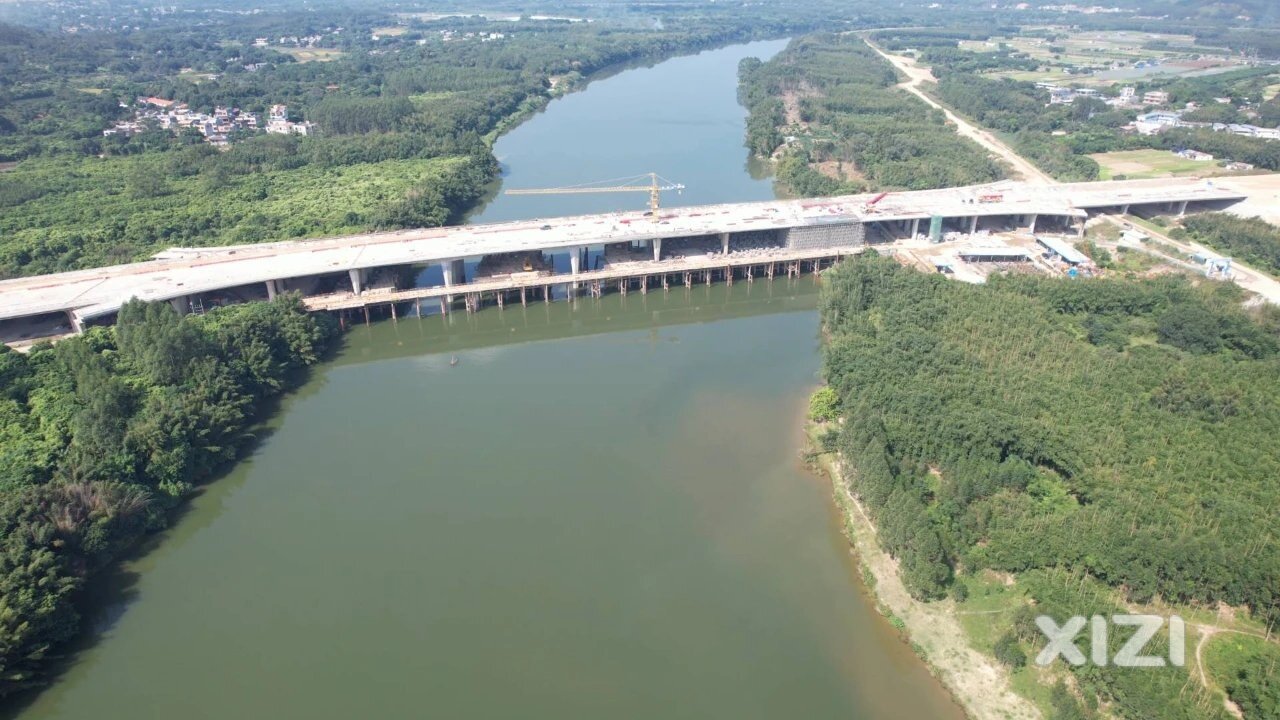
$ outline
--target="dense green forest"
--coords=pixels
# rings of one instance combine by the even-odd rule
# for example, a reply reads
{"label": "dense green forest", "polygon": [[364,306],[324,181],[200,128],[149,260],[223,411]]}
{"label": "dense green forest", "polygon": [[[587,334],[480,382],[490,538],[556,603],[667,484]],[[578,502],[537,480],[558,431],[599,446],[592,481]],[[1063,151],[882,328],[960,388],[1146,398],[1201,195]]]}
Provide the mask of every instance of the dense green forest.
{"label": "dense green forest", "polygon": [[168,247],[242,243],[387,228],[437,226],[457,221],[476,201],[495,171],[488,147],[476,137],[471,154],[400,158],[371,153],[364,162],[346,163],[327,156],[332,145],[294,136],[270,135],[245,141],[224,154],[201,143],[175,152],[144,154],[106,161],[95,158],[48,160],[0,177],[0,189],[22,212],[0,214],[0,276],[44,273],[132,261]]}
{"label": "dense green forest", "polygon": [[199,316],[180,318],[168,303],[131,302],[121,310],[116,328],[92,328],[87,334],[20,354],[0,345],[0,588],[0,696],[40,682],[42,665],[79,629],[75,600],[86,579],[148,532],[164,527],[168,512],[192,487],[231,461],[253,436],[252,427],[266,400],[283,392],[299,379],[299,370],[320,360],[335,331],[328,317],[307,315],[297,295],[287,295],[272,302],[230,306]]}
{"label": "dense green forest", "polygon": [[[498,166],[490,147],[495,136],[575,82],[621,64],[810,27],[814,17],[686,17],[673,29],[633,23],[504,22],[464,17],[406,24],[388,11],[336,9],[321,12],[293,10],[226,18],[192,27],[168,20],[131,32],[79,32],[74,43],[56,33],[0,24],[0,161],[13,164],[0,169],[0,278],[139,260],[168,246],[240,243],[457,222],[496,177]],[[316,122],[317,132],[307,137],[268,135],[233,136],[230,148],[219,152],[193,131],[176,134],[160,129],[103,137],[102,129],[134,112],[122,106],[138,96],[156,96],[186,103],[205,113],[220,105],[262,113],[272,104],[288,104],[291,117]],[[299,62],[298,48],[275,40],[284,34],[320,38],[308,52],[331,51],[324,62]],[[482,42],[477,36],[501,31],[502,38]],[[378,37],[378,25],[390,25],[396,31]],[[550,78],[562,80],[553,93]]]}
{"label": "dense green forest", "polygon": [[[1003,172],[978,145],[953,133],[941,113],[893,86],[898,82],[893,68],[857,36],[820,34],[797,39],[769,62],[745,61],[740,68],[740,96],[749,110],[747,145],[754,153],[769,157],[785,142],[783,131],[797,133],[782,151],[777,168],[778,182],[790,192],[802,196],[831,195],[873,188],[927,189],[992,181],[1003,177]],[[815,164],[834,162],[847,169],[843,178],[815,170]],[[788,117],[787,103],[794,103],[796,117]]]}
{"label": "dense green forest", "polygon": [[[825,278],[820,314],[826,331],[824,374],[839,396],[845,420],[839,441],[850,483],[875,518],[882,545],[898,559],[905,583],[920,598],[938,598],[961,577],[989,569],[1019,574],[1039,608],[1105,608],[1117,595],[1131,601],[1243,605],[1268,626],[1280,619],[1280,487],[1280,455],[1273,440],[1280,422],[1280,311],[1270,305],[1249,314],[1240,309],[1241,290],[1226,282],[1193,284],[1181,277],[1139,281],[995,277],[986,285],[971,285],[909,270],[888,259],[869,257],[843,264]],[[1090,668],[1077,677],[1132,718],[1217,717],[1219,713],[1192,695],[1180,700],[1186,671],[1127,673],[1122,669]],[[1276,668],[1262,667],[1250,681],[1276,688]],[[1258,717],[1274,717],[1274,703]]]}
{"label": "dense green forest", "polygon": [[[1093,114],[1109,110],[1101,101],[1086,100],[1068,105],[1045,107],[1044,93],[1034,87],[1033,83],[994,79],[960,73],[944,73],[935,91],[942,102],[981,125],[1011,135],[1014,150],[1057,179],[1064,181],[1098,180],[1099,168],[1097,162],[1075,150],[1090,139],[1089,127],[1104,127],[1105,120]],[[1088,145],[1088,152],[1101,152],[1118,148],[1121,142],[1108,134],[1103,149]],[[1112,121],[1121,124],[1129,122],[1132,118],[1125,115]],[[1070,133],[1066,138],[1053,137],[1054,130]]]}

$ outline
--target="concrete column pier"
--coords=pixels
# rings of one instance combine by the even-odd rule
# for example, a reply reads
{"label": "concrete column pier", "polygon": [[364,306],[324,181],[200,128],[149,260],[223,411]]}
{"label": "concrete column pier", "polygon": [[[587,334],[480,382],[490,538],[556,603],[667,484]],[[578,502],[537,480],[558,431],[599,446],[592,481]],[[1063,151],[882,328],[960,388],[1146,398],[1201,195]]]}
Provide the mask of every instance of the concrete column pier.
{"label": "concrete column pier", "polygon": [[662,242],[663,242],[661,238],[656,238],[651,241],[653,255],[653,259],[656,263],[661,260]]}
{"label": "concrete column pier", "polygon": [[[449,260],[441,262],[442,268],[443,282],[445,287],[452,287],[456,285],[465,283],[465,268],[463,260]],[[445,302],[452,303],[454,296],[451,294],[445,296]]]}
{"label": "concrete column pier", "polygon": [[722,250],[723,254],[727,255],[729,251],[730,232],[724,232],[720,233],[720,237],[722,245]]}
{"label": "concrete column pier", "polygon": [[1178,209],[1178,213],[1177,213],[1179,217],[1184,216],[1189,202],[1185,200],[1180,202]]}
{"label": "concrete column pier", "polygon": [[465,283],[465,266],[463,260],[449,260],[441,262],[444,287],[451,287],[456,285]]}
{"label": "concrete column pier", "polygon": [[270,300],[274,300],[279,292],[281,292],[277,285],[277,280],[267,280],[265,284],[268,298]]}
{"label": "concrete column pier", "polygon": [[74,310],[68,310],[66,313],[69,323],[75,334],[82,334],[84,329],[83,322]]}
{"label": "concrete column pier", "polygon": [[969,234],[972,238],[976,233],[979,217],[974,215],[971,219],[970,229]]}
{"label": "concrete column pier", "polygon": [[1080,218],[1077,230],[1078,237],[1082,239],[1085,235],[1085,225],[1088,218]]}
{"label": "concrete column pier", "polygon": [[916,218],[912,220],[911,227],[910,236],[913,240],[917,237],[920,219]]}
{"label": "concrete column pier", "polygon": [[1030,234],[1034,234],[1036,230],[1036,226],[1038,218],[1037,214],[1030,215],[1029,230]]}
{"label": "concrete column pier", "polygon": [[581,263],[582,257],[581,248],[576,247],[571,249],[569,254],[570,260],[570,265],[571,273],[575,275],[579,274],[581,270]]}
{"label": "concrete column pier", "polygon": [[1121,214],[1123,215],[1127,215],[1129,214],[1130,206],[1129,204],[1124,204],[1121,208]]}
{"label": "concrete column pier", "polygon": [[362,294],[363,290],[364,282],[366,278],[366,271],[363,269],[349,269],[349,274],[354,294],[358,295]]}
{"label": "concrete column pier", "polygon": [[190,303],[189,296],[181,296],[170,299],[171,305],[180,317],[189,313],[190,309]]}

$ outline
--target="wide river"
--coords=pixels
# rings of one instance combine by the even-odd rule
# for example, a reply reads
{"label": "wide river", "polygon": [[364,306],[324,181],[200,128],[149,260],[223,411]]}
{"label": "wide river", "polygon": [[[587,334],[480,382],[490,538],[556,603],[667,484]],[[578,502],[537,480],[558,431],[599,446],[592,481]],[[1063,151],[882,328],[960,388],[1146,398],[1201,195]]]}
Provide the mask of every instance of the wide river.
{"label": "wide river", "polygon": [[[583,300],[387,322],[352,330],[342,351],[285,403],[249,459],[207,489],[154,545],[96,588],[89,633],[54,684],[10,712],[26,719],[457,718],[959,718],[963,715],[864,595],[825,481],[806,473],[799,454],[804,407],[819,368],[814,281],[807,278]],[[784,43],[762,41],[618,73],[554,103],[497,144],[511,186],[559,185],[655,171],[690,186],[673,204],[771,197],[770,181],[752,177],[742,143],[744,112],[735,99],[736,65],[743,56],[772,56]],[[484,221],[643,206],[644,195],[499,197],[477,216]]]}

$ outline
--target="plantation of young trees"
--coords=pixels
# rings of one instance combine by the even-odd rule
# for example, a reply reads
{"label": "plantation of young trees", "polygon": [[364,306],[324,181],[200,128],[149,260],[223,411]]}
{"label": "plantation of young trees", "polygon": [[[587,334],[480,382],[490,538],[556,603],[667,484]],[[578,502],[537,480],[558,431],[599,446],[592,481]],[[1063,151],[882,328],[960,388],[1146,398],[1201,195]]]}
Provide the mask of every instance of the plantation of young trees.
{"label": "plantation of young trees", "polygon": [[[978,145],[957,135],[945,122],[943,115],[909,94],[893,87],[898,81],[892,67],[856,35],[819,34],[796,39],[784,51],[766,63],[746,61],[740,68],[740,96],[750,111],[746,143],[757,155],[770,156],[784,140],[780,129],[787,121],[782,96],[792,95],[799,106],[799,119],[810,129],[798,148],[787,149],[776,170],[779,182],[796,195],[813,196],[852,192],[870,187],[920,190],[993,181],[1003,177],[1003,172]],[[857,176],[842,181],[819,172],[813,164],[833,161],[855,168]]]}
{"label": "plantation of young trees", "polygon": [[[1273,624],[1280,616],[1280,456],[1274,441],[1280,418],[1280,313],[1271,306],[1246,314],[1235,285],[1207,282],[1197,286],[1179,277],[1140,281],[997,277],[981,287],[905,269],[889,259],[866,257],[842,265],[826,276],[820,313],[829,336],[824,348],[824,374],[840,397],[844,422],[839,443],[850,484],[875,518],[883,546],[898,559],[906,586],[920,598],[942,598],[954,576],[989,569],[1023,575],[1039,603],[1098,605],[1095,585],[1136,602],[1228,603]],[[1191,704],[1186,712],[1147,714],[1178,703],[1159,700],[1187,678],[1133,680],[1107,673],[1091,677],[1138,717],[1206,717]]]}

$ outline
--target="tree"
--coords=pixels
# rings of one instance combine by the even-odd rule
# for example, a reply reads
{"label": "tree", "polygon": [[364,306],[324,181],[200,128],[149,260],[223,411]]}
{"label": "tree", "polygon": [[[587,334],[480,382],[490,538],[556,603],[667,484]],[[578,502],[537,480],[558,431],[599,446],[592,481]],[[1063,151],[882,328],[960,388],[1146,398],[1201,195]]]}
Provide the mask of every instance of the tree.
{"label": "tree", "polygon": [[1015,635],[1010,632],[1001,636],[994,644],[993,651],[997,660],[1008,667],[1016,670],[1025,666],[1027,661],[1027,656],[1021,648]]}
{"label": "tree", "polygon": [[814,392],[810,397],[809,410],[809,418],[816,422],[829,422],[836,419],[839,414],[839,396],[833,388],[826,386]]}
{"label": "tree", "polygon": [[168,303],[148,303],[134,299],[123,305],[118,315],[116,330],[120,350],[126,361],[158,385],[174,385],[184,376],[188,363],[206,353],[208,349],[194,326],[185,322]]}

